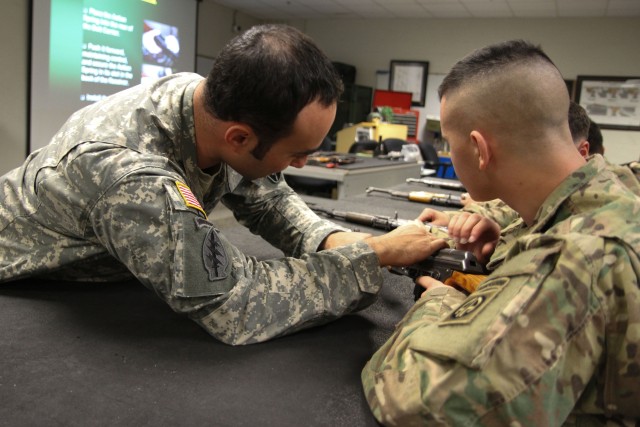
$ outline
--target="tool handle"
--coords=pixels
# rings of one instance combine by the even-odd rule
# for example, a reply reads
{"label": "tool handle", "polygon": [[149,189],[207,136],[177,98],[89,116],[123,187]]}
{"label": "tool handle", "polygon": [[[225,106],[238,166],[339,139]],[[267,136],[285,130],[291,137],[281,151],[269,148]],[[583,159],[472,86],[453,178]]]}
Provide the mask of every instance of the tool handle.
{"label": "tool handle", "polygon": [[424,203],[431,203],[432,200],[434,195],[433,193],[422,191],[415,191],[408,193],[408,200],[413,201]]}

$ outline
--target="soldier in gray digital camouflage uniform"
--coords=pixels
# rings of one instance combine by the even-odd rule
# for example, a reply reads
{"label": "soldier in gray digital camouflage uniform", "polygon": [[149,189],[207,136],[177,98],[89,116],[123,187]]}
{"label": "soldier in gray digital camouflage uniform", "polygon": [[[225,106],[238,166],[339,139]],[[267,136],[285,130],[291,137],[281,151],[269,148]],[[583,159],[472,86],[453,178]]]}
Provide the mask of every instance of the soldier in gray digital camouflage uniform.
{"label": "soldier in gray digital camouflage uniform", "polygon": [[[511,244],[496,268],[470,296],[426,276],[417,280],[427,290],[364,368],[362,378],[366,397],[376,418],[386,425],[498,426],[587,425],[636,425],[640,417],[640,284],[640,200],[607,166],[600,155],[586,161],[573,146],[566,118],[569,101],[561,74],[541,49],[520,40],[487,46],[458,61],[440,86],[442,134],[451,146],[453,163],[462,182],[476,200],[502,199],[521,216],[528,229]],[[479,235],[465,245],[470,251],[498,238],[489,233]]]}
{"label": "soldier in gray digital camouflage uniform", "polygon": [[[303,167],[308,154],[317,149],[332,124],[342,85],[330,61],[309,38],[291,27],[256,26],[234,40],[220,52],[206,81],[196,74],[179,74],[128,89],[74,113],[46,147],[30,155],[23,165],[0,178],[0,282],[35,277],[64,280],[105,281],[135,277],[168,303],[174,311],[186,314],[217,339],[230,344],[254,343],[326,322],[370,304],[383,283],[379,265],[407,265],[425,257],[445,244],[429,235],[424,226],[413,224],[379,237],[350,232],[316,216],[285,183],[280,172],[288,166]],[[283,251],[288,258],[260,261],[239,251],[207,219],[207,213],[220,201],[232,210],[238,221]]]}

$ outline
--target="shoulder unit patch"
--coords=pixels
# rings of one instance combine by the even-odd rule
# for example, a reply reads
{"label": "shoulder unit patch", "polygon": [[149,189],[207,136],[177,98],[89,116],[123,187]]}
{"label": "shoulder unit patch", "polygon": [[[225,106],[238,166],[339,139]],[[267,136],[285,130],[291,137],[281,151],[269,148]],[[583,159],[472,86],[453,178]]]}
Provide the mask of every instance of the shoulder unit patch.
{"label": "shoulder unit patch", "polygon": [[225,249],[214,227],[209,223],[203,219],[199,218],[195,218],[195,223],[198,228],[208,228],[208,231],[203,243],[202,252],[202,259],[210,281],[225,279],[227,276],[226,270],[229,263]]}
{"label": "shoulder unit patch", "polygon": [[509,281],[509,278],[499,278],[485,282],[458,307],[446,318],[439,324],[442,326],[460,324],[468,324],[484,309],[491,300],[497,296]]}

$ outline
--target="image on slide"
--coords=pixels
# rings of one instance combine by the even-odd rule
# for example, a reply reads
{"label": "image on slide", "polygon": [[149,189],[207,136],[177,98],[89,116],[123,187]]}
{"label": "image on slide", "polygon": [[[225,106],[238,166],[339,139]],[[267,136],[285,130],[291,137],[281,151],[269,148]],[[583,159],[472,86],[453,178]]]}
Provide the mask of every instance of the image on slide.
{"label": "image on slide", "polygon": [[144,20],[144,29],[142,37],[142,51],[143,55],[142,74],[142,79],[143,83],[147,79],[154,79],[173,74],[176,65],[180,54],[180,46],[177,27],[148,20]]}

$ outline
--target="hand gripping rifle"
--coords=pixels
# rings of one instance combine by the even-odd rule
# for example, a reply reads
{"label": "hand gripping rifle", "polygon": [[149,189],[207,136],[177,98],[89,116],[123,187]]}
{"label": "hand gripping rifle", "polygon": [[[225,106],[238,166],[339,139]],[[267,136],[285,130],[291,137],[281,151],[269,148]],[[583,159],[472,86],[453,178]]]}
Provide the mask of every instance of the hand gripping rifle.
{"label": "hand gripping rifle", "polygon": [[[468,293],[472,293],[489,272],[480,264],[471,252],[447,248],[439,250],[423,261],[407,267],[389,267],[390,272],[411,277],[414,281],[419,276],[429,276],[446,284],[459,288]],[[397,218],[397,212],[395,218],[381,215],[373,215],[356,212],[331,210],[320,207],[312,203],[307,203],[314,212],[348,222],[355,223],[386,231],[390,231],[404,224],[411,222],[411,220]],[[414,288],[414,299],[418,300],[425,289],[421,286],[416,284]],[[428,226],[441,232],[448,232],[446,227],[425,223]]]}
{"label": "hand gripping rifle", "polygon": [[[476,258],[471,252],[454,249],[446,248],[436,252],[426,259],[420,262],[407,267],[390,267],[392,273],[409,276],[414,280],[421,276],[429,276],[446,284],[452,286],[457,287],[467,293],[472,293],[489,272]],[[414,299],[417,301],[425,290],[422,286],[416,284],[414,288]]]}

